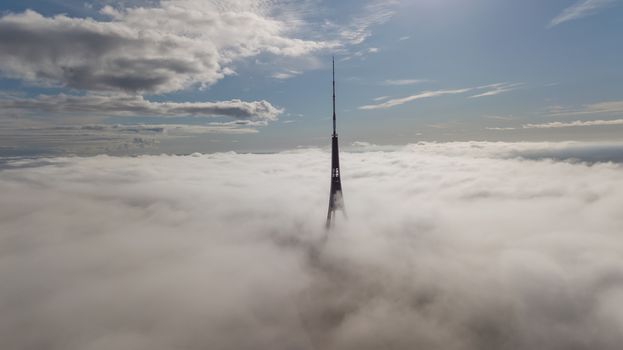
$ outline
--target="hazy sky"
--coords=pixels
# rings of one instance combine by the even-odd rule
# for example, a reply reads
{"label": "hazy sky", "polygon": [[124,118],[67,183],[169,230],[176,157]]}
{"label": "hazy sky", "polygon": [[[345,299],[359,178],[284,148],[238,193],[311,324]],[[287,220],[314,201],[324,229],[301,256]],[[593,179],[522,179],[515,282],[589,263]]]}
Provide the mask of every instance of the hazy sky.
{"label": "hazy sky", "polygon": [[330,131],[330,55],[336,55],[339,129],[342,142],[365,141],[381,144],[404,144],[424,140],[617,140],[623,130],[623,2],[615,0],[533,0],[511,1],[487,0],[406,0],[386,1],[258,0],[78,1],[4,0],[0,6],[0,155],[55,153],[182,153],[239,150],[260,152],[327,144]]}

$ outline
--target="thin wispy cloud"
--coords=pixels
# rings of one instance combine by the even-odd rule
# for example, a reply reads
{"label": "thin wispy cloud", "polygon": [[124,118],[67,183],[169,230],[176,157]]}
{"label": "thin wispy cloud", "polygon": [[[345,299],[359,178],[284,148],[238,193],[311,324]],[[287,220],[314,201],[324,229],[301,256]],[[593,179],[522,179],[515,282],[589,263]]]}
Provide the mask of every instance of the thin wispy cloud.
{"label": "thin wispy cloud", "polygon": [[5,125],[3,122],[0,128],[0,150],[12,149],[18,143],[22,149],[42,149],[42,155],[48,155],[62,153],[77,154],[84,156],[102,154],[118,155],[139,154],[153,151],[163,143],[192,137],[210,135],[211,141],[218,135],[241,135],[257,133],[257,129],[233,124],[221,123],[207,123],[202,125],[180,124],[120,124],[50,125],[39,123],[30,123],[26,126],[22,123]]}
{"label": "thin wispy cloud", "polygon": [[272,76],[273,78],[282,80],[289,79],[298,75],[302,74],[302,71],[288,70],[286,71],[278,72],[273,74]]}
{"label": "thin wispy cloud", "polygon": [[112,132],[117,133],[124,133],[134,135],[152,135],[185,136],[195,134],[225,133],[230,134],[238,134],[257,133],[255,129],[248,129],[237,128],[231,125],[224,123],[220,124],[216,123],[215,125],[162,124],[113,124],[115,125],[103,124],[75,125],[64,125],[51,127],[47,129],[31,129],[34,131],[49,131],[53,130],[60,131],[72,131],[100,133]]}
{"label": "thin wispy cloud", "polygon": [[391,80],[387,80],[383,81],[382,85],[393,86],[397,86],[412,85],[419,84],[427,82],[429,82],[429,80],[425,79],[399,79],[395,80],[389,79]]}
{"label": "thin wispy cloud", "polygon": [[517,130],[517,128],[513,127],[487,127],[484,129],[488,130],[499,131],[513,130]]}
{"label": "thin wispy cloud", "polygon": [[463,89],[443,90],[430,91],[426,91],[418,94],[405,97],[401,98],[393,99],[387,101],[383,103],[376,104],[366,105],[359,107],[360,110],[365,110],[386,109],[390,108],[407,103],[413,101],[421,99],[436,97],[447,95],[451,95],[464,93],[470,91],[472,88],[467,88]]}
{"label": "thin wispy cloud", "polygon": [[398,1],[374,1],[367,4],[361,13],[353,18],[348,24],[339,26],[331,23],[324,25],[330,29],[338,29],[340,40],[355,45],[363,43],[372,34],[371,27],[385,23],[391,19],[395,13],[395,6]]}
{"label": "thin wispy cloud", "polygon": [[207,102],[157,102],[145,99],[139,95],[111,94],[100,94],[72,95],[61,94],[57,95],[42,95],[32,98],[14,98],[0,99],[0,110],[25,113],[76,114],[94,116],[137,116],[172,117],[179,116],[212,117],[223,116],[242,121],[264,122],[275,121],[283,111],[265,100],[255,101],[243,101],[236,99],[227,101]]}
{"label": "thin wispy cloud", "polygon": [[514,90],[524,84],[521,83],[496,83],[498,84],[493,84],[481,87],[482,88],[490,90],[469,97],[471,98],[477,98],[493,96],[497,95]]}
{"label": "thin wispy cloud", "polygon": [[509,121],[514,119],[513,116],[492,115],[491,115],[486,115],[482,118],[497,120]]}
{"label": "thin wispy cloud", "polygon": [[486,130],[507,130],[530,129],[555,129],[560,128],[581,127],[608,126],[623,125],[623,119],[616,119],[614,120],[588,120],[590,121],[579,120],[568,122],[560,122],[534,123],[525,124],[520,127],[487,127]]}
{"label": "thin wispy cloud", "polygon": [[[358,108],[361,110],[387,109],[416,100],[441,96],[462,94],[472,91],[477,91],[488,90],[484,92],[470,97],[473,98],[497,95],[504,92],[510,91],[521,85],[523,83],[496,83],[481,86],[457,89],[446,89],[431,91],[426,91],[413,95],[405,97],[391,99],[385,102],[381,103],[365,105]],[[427,80],[386,80],[383,84],[390,85],[408,85],[425,81]],[[380,101],[375,99],[375,102]]]}
{"label": "thin wispy cloud", "polygon": [[547,115],[550,116],[584,115],[601,114],[623,114],[623,100],[616,100],[614,101],[605,101],[596,103],[588,104],[578,107],[553,106],[549,108]]}
{"label": "thin wispy cloud", "polygon": [[359,50],[345,56],[339,60],[339,62],[343,62],[348,61],[355,58],[364,59],[369,55],[372,54],[376,54],[380,52],[380,49],[376,47],[370,47],[370,48]]}
{"label": "thin wispy cloud", "polygon": [[550,28],[554,27],[562,23],[591,15],[616,2],[616,0],[580,0],[574,4],[569,7],[565,9],[558,15],[551,20],[548,26]]}
{"label": "thin wispy cloud", "polygon": [[615,120],[600,120],[584,121],[580,120],[569,122],[554,122],[535,124],[526,124],[521,127],[527,129],[537,128],[541,129],[560,128],[576,127],[597,126],[619,125],[623,125],[623,119],[617,119]]}

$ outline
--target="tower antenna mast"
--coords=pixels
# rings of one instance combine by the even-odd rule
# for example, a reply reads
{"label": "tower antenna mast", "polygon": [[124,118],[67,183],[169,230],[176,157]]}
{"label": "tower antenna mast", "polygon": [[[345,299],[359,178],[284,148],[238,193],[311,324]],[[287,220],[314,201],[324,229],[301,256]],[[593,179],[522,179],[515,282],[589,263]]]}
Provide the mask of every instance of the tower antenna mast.
{"label": "tower antenna mast", "polygon": [[326,229],[330,229],[335,224],[335,215],[337,210],[341,210],[344,214],[346,216],[344,205],[340,174],[338,137],[336,127],[336,108],[335,85],[335,61],[333,56],[332,63],[332,81],[333,93],[332,97],[333,107],[333,118],[332,151],[331,174],[331,181],[329,203],[326,225]]}
{"label": "tower antenna mast", "polygon": [[333,122],[333,136],[337,136],[336,129],[336,105],[335,84],[335,65],[334,58],[332,58],[332,92],[333,92],[332,96],[333,114],[332,118]]}

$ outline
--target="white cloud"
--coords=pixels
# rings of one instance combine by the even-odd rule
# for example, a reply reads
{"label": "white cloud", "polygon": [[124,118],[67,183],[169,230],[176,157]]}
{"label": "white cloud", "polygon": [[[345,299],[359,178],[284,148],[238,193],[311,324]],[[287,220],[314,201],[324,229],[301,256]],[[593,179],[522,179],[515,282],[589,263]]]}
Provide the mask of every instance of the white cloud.
{"label": "white cloud", "polygon": [[[236,100],[212,102],[159,102],[147,100],[139,95],[89,93],[85,95],[42,95],[32,98],[27,98],[5,95],[0,98],[0,109],[4,114],[4,118],[0,120],[0,150],[29,149],[39,150],[43,153],[62,151],[73,153],[86,154],[110,153],[117,154],[133,150],[137,145],[143,148],[147,146],[144,140],[150,140],[149,146],[156,144],[163,139],[185,137],[203,134],[246,134],[258,132],[258,128],[276,120],[283,110],[275,107],[267,101],[244,101]],[[106,120],[110,117],[127,117],[127,121],[122,125],[112,125]],[[151,119],[149,124],[125,124],[141,122],[137,117],[147,117]],[[195,120],[191,121],[180,117],[191,117]],[[160,120],[154,124],[154,119]]]}
{"label": "white cloud", "polygon": [[298,75],[302,74],[302,72],[293,70],[285,70],[287,71],[278,72],[273,74],[272,77],[276,79],[284,80],[285,79],[289,79]]}
{"label": "white cloud", "polygon": [[335,45],[325,42],[298,39],[290,35],[295,28],[268,16],[273,4],[262,1],[237,1],[224,3],[220,1],[167,0],[154,7],[104,8],[103,13],[111,17],[111,21],[98,21],[93,19],[71,18],[64,15],[46,17],[32,11],[0,17],[0,68],[5,75],[38,84],[65,86],[78,89],[142,92],[166,92],[180,90],[196,84],[207,86],[232,73],[230,64],[239,59],[265,52],[280,56],[300,56]]}
{"label": "white cloud", "polygon": [[606,7],[616,2],[616,0],[578,0],[576,3],[565,9],[558,15],[551,20],[548,27],[553,27],[565,22],[577,19],[593,14]]}
{"label": "white cloud", "polygon": [[429,82],[429,80],[423,79],[398,79],[396,80],[387,80],[383,81],[383,85],[395,86],[412,85],[419,84],[427,82]]}
{"label": "white cloud", "polygon": [[579,164],[509,158],[514,154],[569,147],[565,144],[451,143],[424,143],[380,152],[344,153],[342,159],[344,194],[349,217],[326,237],[323,227],[327,202],[329,153],[317,150],[303,150],[272,154],[220,154],[184,156],[61,158],[18,161],[3,165],[0,174],[0,348],[91,349],[162,349],[185,348],[246,349],[537,349],[618,349],[623,341],[621,311],[623,289],[621,228],[623,220],[618,209],[623,206],[623,168],[614,164]]}
{"label": "white cloud", "polygon": [[[393,13],[394,1],[367,1],[358,15],[345,17],[329,31],[316,21],[323,8],[317,1],[213,0],[165,0],[160,1],[110,1],[99,11],[103,19],[71,17],[64,15],[46,16],[31,10],[20,13],[5,13],[0,16],[0,71],[3,77],[19,79],[27,84],[45,87],[63,87],[65,94],[55,96],[45,95],[32,98],[2,98],[0,104],[9,116],[72,113],[83,113],[87,115],[138,115],[132,113],[150,113],[157,116],[193,115],[197,116],[224,115],[255,123],[275,120],[280,110],[266,101],[164,102],[153,102],[141,97],[198,87],[205,88],[234,73],[237,64],[247,58],[259,56],[271,64],[261,68],[267,75],[277,79],[287,79],[300,74],[307,69],[316,69],[322,66],[315,54],[330,49],[342,54],[371,35],[371,27],[387,22]],[[74,117],[76,124],[100,122],[92,119],[82,121]],[[368,48],[366,53],[377,53],[379,48]],[[24,126],[31,121],[22,118]],[[111,96],[107,102],[102,96]],[[50,118],[51,124],[59,123]]]}
{"label": "white cloud", "polygon": [[484,115],[483,118],[495,120],[509,121],[515,119],[512,115],[504,116],[506,115]]}
{"label": "white cloud", "polygon": [[[170,142],[175,139],[192,137],[200,135],[239,135],[257,133],[257,129],[252,126],[227,123],[210,123],[199,125],[181,124],[66,124],[30,123],[26,124],[2,123],[0,129],[0,156],[5,155],[33,154],[42,155],[69,154],[91,155],[102,154],[122,155],[148,153],[153,153],[162,146],[163,141]],[[210,143],[217,140],[213,137],[209,137]]]}
{"label": "white cloud", "polygon": [[117,134],[120,133],[142,135],[155,135],[184,136],[196,134],[226,133],[229,134],[240,134],[253,133],[258,132],[254,129],[244,128],[239,128],[227,125],[217,124],[211,125],[167,124],[100,124],[82,125],[78,126],[74,125],[63,125],[53,127],[49,129],[60,131],[67,131],[92,132],[96,134],[110,132]]}
{"label": "white cloud", "polygon": [[477,98],[493,96],[501,94],[507,92],[512,91],[524,84],[522,83],[495,83],[497,84],[492,84],[480,87],[480,89],[487,89],[489,90],[469,97],[471,98]]}
{"label": "white cloud", "polygon": [[623,119],[618,119],[614,120],[596,120],[584,121],[580,120],[569,122],[552,122],[536,124],[528,124],[521,126],[524,128],[561,128],[572,127],[595,126],[620,125],[623,125]]}
{"label": "white cloud", "polygon": [[156,102],[147,100],[139,95],[130,95],[120,94],[116,95],[102,94],[72,95],[61,94],[57,95],[43,95],[33,98],[10,98],[0,99],[0,110],[26,113],[34,111],[49,113],[77,113],[83,115],[110,116],[116,115],[125,116],[147,116],[164,117],[187,116],[206,117],[225,116],[244,121],[265,123],[269,121],[274,121],[283,111],[264,100],[249,102],[238,100],[211,102]]}
{"label": "white cloud", "polygon": [[[581,127],[602,126],[623,125],[623,119],[617,119],[613,120],[591,120],[587,121],[579,120],[568,122],[563,122],[555,121],[557,122],[537,123],[531,123],[522,125],[520,129],[551,129],[558,128]],[[492,130],[515,130],[519,128],[514,127],[488,127],[485,129]]]}
{"label": "white cloud", "polygon": [[552,116],[581,115],[604,114],[623,114],[623,101],[617,100],[613,101],[606,101],[589,104],[584,105],[580,107],[574,107],[554,106],[550,107],[547,115]]}
{"label": "white cloud", "polygon": [[389,1],[385,0],[384,1],[376,0],[366,4],[362,13],[351,20],[350,23],[341,26],[339,32],[341,39],[351,44],[355,45],[363,43],[372,33],[371,29],[373,26],[382,24],[387,22],[394,16],[395,12],[394,8],[398,1],[392,0]]}
{"label": "white cloud", "polygon": [[[471,91],[484,90],[489,90],[470,97],[471,98],[475,98],[498,95],[498,94],[516,89],[519,86],[523,83],[496,83],[481,86],[458,89],[447,89],[432,91],[426,91],[413,95],[401,98],[391,99],[385,102],[381,103],[366,105],[358,107],[362,110],[387,109],[416,100],[421,99],[448,95],[463,94]],[[385,85],[407,85],[416,84],[428,81],[429,80],[404,79],[406,80],[387,80],[382,83]],[[375,99],[374,101],[380,101]]]}
{"label": "white cloud", "polygon": [[485,129],[487,130],[502,131],[512,130],[516,130],[518,128],[512,127],[486,127]]}
{"label": "white cloud", "polygon": [[401,98],[391,99],[385,102],[376,104],[366,105],[359,107],[360,110],[365,110],[386,109],[390,108],[410,102],[415,100],[427,98],[436,97],[447,95],[460,94],[472,90],[470,87],[465,89],[452,89],[448,90],[426,91],[422,92],[418,94],[405,97]]}
{"label": "white cloud", "polygon": [[363,60],[370,54],[375,54],[381,51],[380,50],[379,48],[371,47],[366,49],[356,51],[352,53],[342,57],[339,61],[342,62],[350,60],[354,58],[359,58]]}

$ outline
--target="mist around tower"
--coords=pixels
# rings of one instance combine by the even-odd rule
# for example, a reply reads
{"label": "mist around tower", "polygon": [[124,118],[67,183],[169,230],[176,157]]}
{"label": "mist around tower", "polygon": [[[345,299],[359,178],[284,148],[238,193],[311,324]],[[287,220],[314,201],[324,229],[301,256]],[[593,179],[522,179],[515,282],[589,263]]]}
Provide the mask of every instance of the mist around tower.
{"label": "mist around tower", "polygon": [[[423,143],[391,148],[362,143],[341,154],[344,184],[348,184],[348,221],[340,218],[327,234],[322,220],[326,212],[328,149],[307,149],[271,154],[196,154],[191,156],[81,157],[12,161],[0,173],[3,241],[0,298],[2,312],[1,348],[20,349],[36,342],[54,348],[120,347],[162,349],[205,346],[246,349],[362,349],[426,347],[436,349],[525,348],[531,346],[554,349],[586,344],[586,348],[615,349],[619,346],[617,278],[621,248],[617,208],[622,199],[620,163],[595,161],[607,150],[623,148],[620,144],[603,144],[600,149],[586,144],[480,143]],[[28,320],[29,337],[18,327],[20,320]]]}

